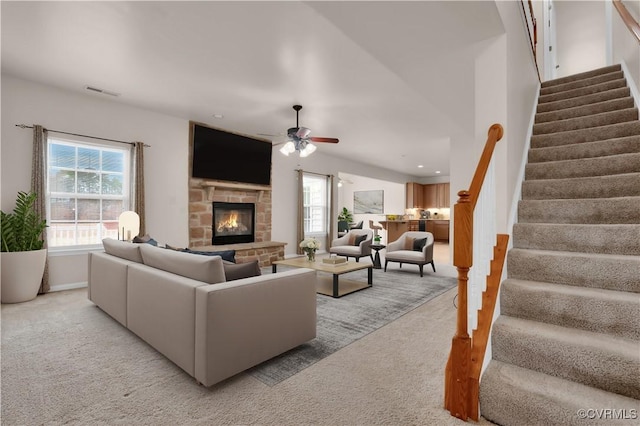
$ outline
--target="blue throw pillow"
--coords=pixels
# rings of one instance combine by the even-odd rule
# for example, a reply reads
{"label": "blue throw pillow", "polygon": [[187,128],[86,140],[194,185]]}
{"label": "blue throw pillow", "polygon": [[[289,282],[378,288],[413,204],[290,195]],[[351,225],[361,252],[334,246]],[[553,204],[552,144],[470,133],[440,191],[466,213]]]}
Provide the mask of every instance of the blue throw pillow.
{"label": "blue throw pillow", "polygon": [[195,254],[211,256],[220,256],[224,260],[235,263],[235,256],[236,252],[235,250],[213,251],[199,251],[193,250],[186,248],[181,251],[185,252]]}
{"label": "blue throw pillow", "polygon": [[152,238],[148,235],[145,235],[141,237],[140,236],[136,236],[132,241],[134,243],[145,243],[150,244],[154,246],[158,245],[157,241]]}
{"label": "blue throw pillow", "polygon": [[356,237],[354,241],[354,245],[357,246],[359,246],[361,242],[365,241],[367,237],[366,233],[365,235],[357,236]]}
{"label": "blue throw pillow", "polygon": [[413,250],[416,251],[422,251],[427,241],[427,237],[420,239],[415,239],[413,243]]}

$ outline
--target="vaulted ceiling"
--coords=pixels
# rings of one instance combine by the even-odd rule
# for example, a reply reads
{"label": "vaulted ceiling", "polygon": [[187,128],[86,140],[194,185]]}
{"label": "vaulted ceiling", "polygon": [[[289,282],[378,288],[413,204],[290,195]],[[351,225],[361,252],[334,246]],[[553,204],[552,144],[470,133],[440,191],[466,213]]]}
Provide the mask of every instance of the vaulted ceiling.
{"label": "vaulted ceiling", "polygon": [[[263,1],[253,2],[19,2],[1,1],[2,72],[35,81],[208,124],[231,131],[270,139],[277,143],[284,140],[287,128],[295,126],[294,104],[303,104],[299,124],[311,129],[313,136],[339,137],[338,145],[319,144],[318,151],[331,156],[345,157],[419,177],[449,174],[449,138],[456,133],[473,133],[474,105],[474,63],[478,42],[499,35],[503,29],[494,1],[332,2]],[[120,94],[116,97],[87,92],[86,85]]]}

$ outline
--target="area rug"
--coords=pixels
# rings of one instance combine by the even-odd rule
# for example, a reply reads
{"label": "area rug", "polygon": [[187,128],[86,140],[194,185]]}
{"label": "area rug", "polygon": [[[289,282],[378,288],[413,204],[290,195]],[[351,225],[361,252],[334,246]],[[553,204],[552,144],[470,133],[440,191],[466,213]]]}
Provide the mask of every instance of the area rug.
{"label": "area rug", "polygon": [[[382,271],[374,269],[373,287],[344,296],[338,299],[322,295],[317,295],[317,337],[309,342],[247,370],[247,373],[269,386],[273,386],[287,379],[333,353],[391,322],[421,305],[455,286],[457,282],[456,278],[432,276],[427,273],[421,278],[417,270],[411,270],[407,269]],[[367,282],[367,269],[343,275],[350,280]]]}

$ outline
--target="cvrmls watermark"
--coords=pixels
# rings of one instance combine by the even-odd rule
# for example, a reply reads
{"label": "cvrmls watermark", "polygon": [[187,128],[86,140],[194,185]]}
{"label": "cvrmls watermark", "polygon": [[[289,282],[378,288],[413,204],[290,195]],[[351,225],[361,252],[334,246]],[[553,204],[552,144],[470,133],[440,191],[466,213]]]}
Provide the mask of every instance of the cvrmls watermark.
{"label": "cvrmls watermark", "polygon": [[638,411],[635,409],[621,409],[603,408],[598,409],[579,409],[577,412],[578,417],[581,419],[614,420],[631,420],[638,419]]}

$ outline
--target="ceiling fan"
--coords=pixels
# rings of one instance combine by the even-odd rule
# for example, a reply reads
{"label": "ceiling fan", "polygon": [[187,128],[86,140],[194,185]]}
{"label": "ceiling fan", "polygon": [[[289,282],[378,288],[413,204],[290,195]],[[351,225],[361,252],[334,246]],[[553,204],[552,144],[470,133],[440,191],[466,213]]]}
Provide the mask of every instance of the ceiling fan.
{"label": "ceiling fan", "polygon": [[309,136],[312,130],[299,126],[299,112],[303,107],[300,105],[293,105],[293,108],[296,112],[296,127],[289,128],[287,132],[288,138],[289,139],[280,150],[280,152],[287,156],[295,151],[299,151],[301,157],[305,157],[316,151],[316,146],[310,142],[323,143],[337,143],[340,141],[336,138],[318,137]]}

